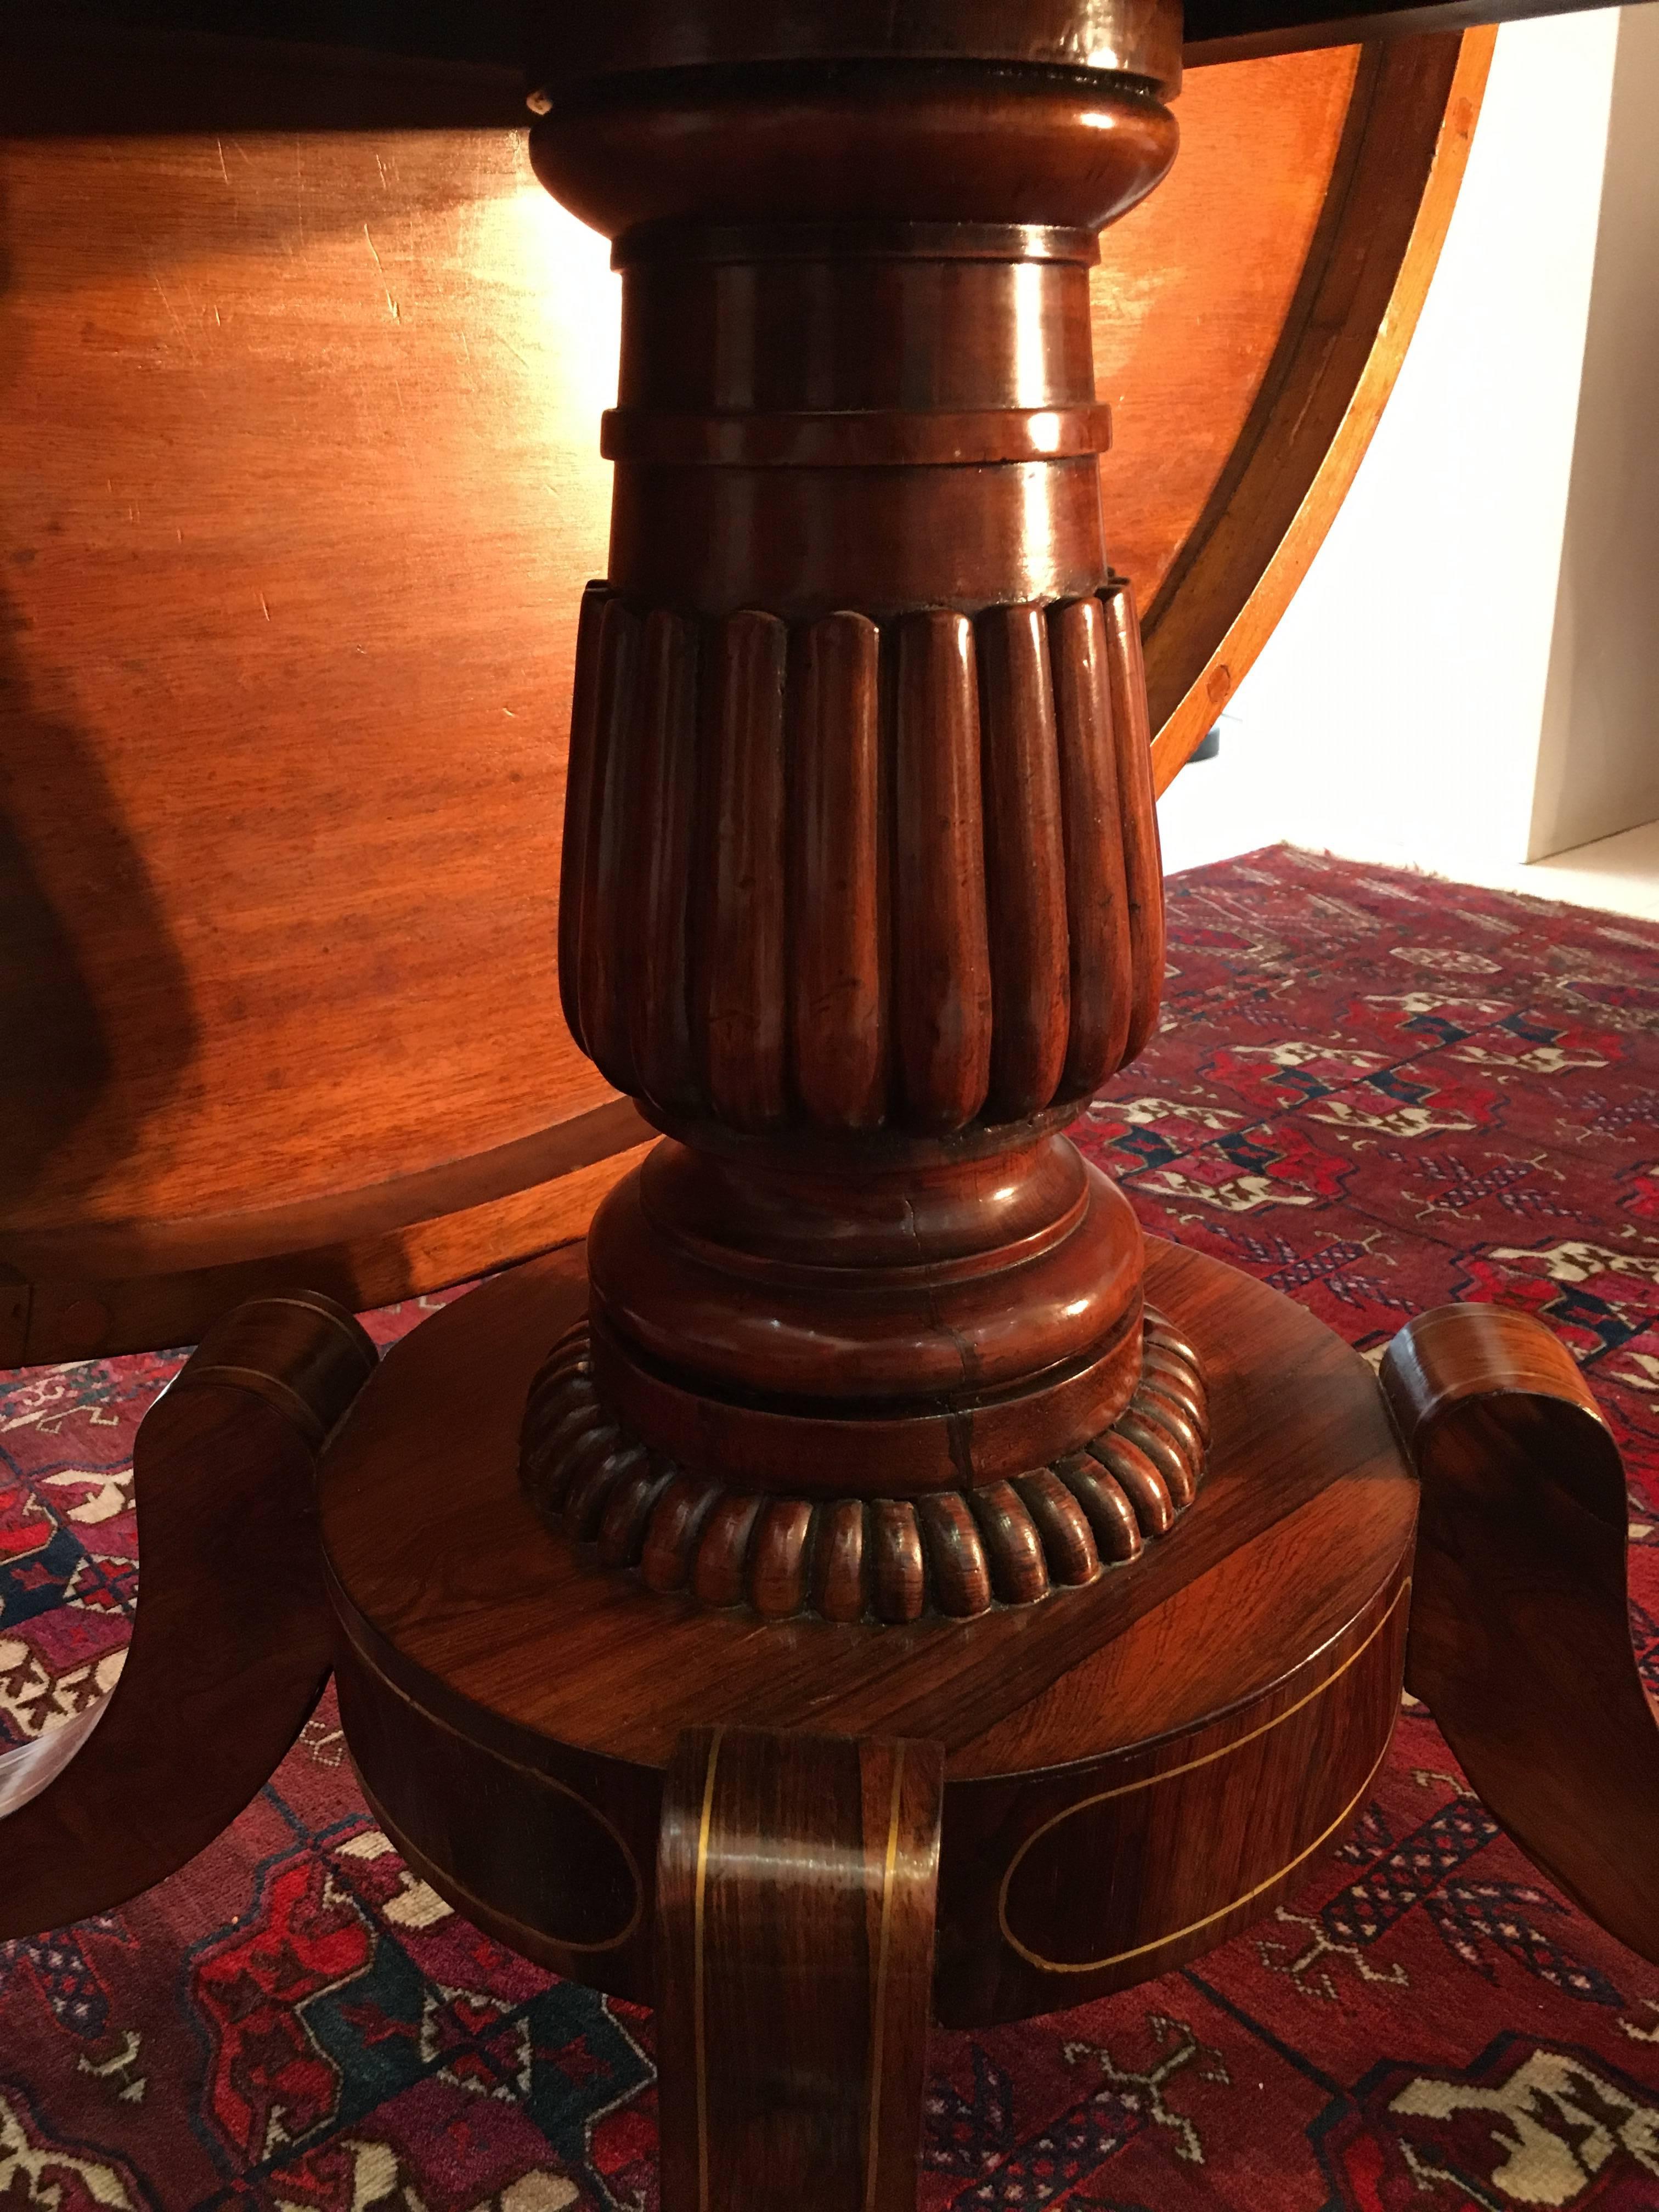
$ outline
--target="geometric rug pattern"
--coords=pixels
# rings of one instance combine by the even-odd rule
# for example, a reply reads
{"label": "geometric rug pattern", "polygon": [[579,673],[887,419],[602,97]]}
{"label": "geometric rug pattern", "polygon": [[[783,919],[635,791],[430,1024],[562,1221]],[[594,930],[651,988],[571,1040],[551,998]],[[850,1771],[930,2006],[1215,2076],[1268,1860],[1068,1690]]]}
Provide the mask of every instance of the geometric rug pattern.
{"label": "geometric rug pattern", "polygon": [[[1076,1134],[1123,1183],[1147,1228],[1217,1255],[1284,1291],[1372,1355],[1413,1313],[1459,1297],[1539,1314],[1580,1360],[1623,1447],[1631,1479],[1632,1625],[1647,1680],[1659,1688],[1659,927],[1277,848],[1170,880],[1169,991],[1160,1036],[1090,1109]],[[1659,2209],[1659,1973],[1601,1934],[1534,1873],[1470,1794],[1428,1715],[1408,1704],[1363,1816],[1316,1857],[1291,1900],[1194,1966],[1103,2002],[979,2035],[937,2033],[929,2050],[924,2211],[1509,2212],[1517,2207]],[[353,2212],[648,2212],[657,2205],[652,2015],[560,1982],[479,1935],[400,1863],[357,1791],[331,1694],[265,1791],[184,1872],[116,1914],[0,1949],[0,2207]],[[135,1427],[181,1352],[0,1374],[0,1745],[38,1736],[96,1697],[118,1671],[138,1582],[129,1467]],[[367,1317],[381,1342],[404,1334],[441,1297]]]}

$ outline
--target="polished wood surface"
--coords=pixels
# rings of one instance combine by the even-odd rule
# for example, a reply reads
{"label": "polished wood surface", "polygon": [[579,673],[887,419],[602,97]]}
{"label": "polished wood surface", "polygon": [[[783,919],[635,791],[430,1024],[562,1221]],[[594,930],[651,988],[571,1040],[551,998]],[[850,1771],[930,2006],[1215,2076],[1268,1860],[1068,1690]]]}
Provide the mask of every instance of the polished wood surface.
{"label": "polished wood surface", "polygon": [[[812,1424],[810,1449],[799,1423],[785,1451],[741,1454],[700,1419],[685,1431],[690,1468],[640,1441],[640,1393],[621,1382],[629,1426],[625,1431],[601,1394],[590,1324],[585,1318],[557,1341],[529,1387],[520,1443],[520,1478],[539,1511],[578,1542],[594,1542],[601,1565],[639,1569],[647,1587],[721,1606],[746,1602],[769,1620],[811,1611],[834,1621],[911,1622],[930,1611],[969,1619],[1000,1603],[1034,1604],[1055,1587],[1081,1586],[1170,1532],[1205,1477],[1210,1427],[1202,1362],[1163,1316],[1149,1307],[1123,1348],[1139,1369],[1132,1395],[1108,1428],[1046,1467],[1028,1420],[988,1438],[979,1421],[966,1449],[959,1430],[949,1456],[928,1452],[927,1425],[916,1419],[878,1431],[849,1406]],[[1022,1287],[1005,1286],[1012,1310]]]}
{"label": "polished wood surface", "polygon": [[[946,1778],[937,2005],[952,2021],[1048,2009],[1164,1970],[1265,1910],[1317,1838],[1345,1818],[1393,1725],[1416,1497],[1368,1366],[1301,1309],[1199,1255],[1155,1246],[1147,1292],[1200,1350],[1210,1380],[1211,1473],[1173,1533],[1135,1559],[1025,1607],[998,1603],[975,1619],[866,1627],[807,1615],[772,1622],[655,1590],[543,1526],[517,1480],[516,1412],[544,1347],[580,1315],[585,1292],[580,1249],[532,1262],[444,1309],[392,1352],[325,1463],[320,1490],[345,1728],[378,1814],[421,1871],[483,1925],[558,1970],[638,1997],[653,1989],[648,1933],[663,1778],[684,1730],[717,1727],[927,1740],[945,1747]],[[1074,1838],[1086,1864],[1141,1868],[1139,1881],[1074,1882],[1060,1927],[1051,1855]],[[1049,1844],[1027,1840],[1084,1799],[1097,1800]]]}
{"label": "polished wood surface", "polygon": [[[168,1272],[27,1279],[0,1267],[0,1364],[17,1366],[50,1357],[86,1358],[123,1345],[185,1345],[199,1339],[217,1318],[250,1297],[315,1288],[352,1311],[388,1304],[485,1270],[509,1254],[533,1251],[583,1232],[600,1197],[642,1159],[650,1136],[629,1102],[617,1100],[514,1149],[526,1182],[501,1196],[425,1218],[426,1196],[416,1200],[416,1218],[378,1234],[328,1236],[332,1201],[319,1202],[314,1231],[326,1241],[254,1253],[239,1261]],[[422,1183],[463,1187],[472,1178],[439,1170]],[[385,1192],[352,1194],[339,1208],[349,1221],[362,1199],[384,1200]],[[191,1235],[191,1223],[177,1224],[181,1243]]]}
{"label": "polished wood surface", "polygon": [[[553,918],[562,750],[580,580],[602,568],[608,474],[592,428],[612,392],[605,327],[617,311],[601,246],[534,190],[510,133],[398,131],[434,119],[433,78],[333,59],[298,68],[232,42],[173,48],[9,22],[1,73],[9,503],[4,531],[1,1002],[12,1048],[0,1078],[0,1358],[22,1361],[185,1340],[261,1284],[316,1282],[356,1304],[416,1291],[578,1231],[638,1127],[576,1056],[555,1005]],[[1300,405],[1281,372],[1329,332],[1330,301],[1310,324],[1297,304],[1371,233],[1368,271],[1430,263],[1478,91],[1466,68],[1427,203],[1422,199],[1454,49],[1428,41],[1405,79],[1342,52],[1188,74],[1181,105],[1184,150],[1167,184],[1115,232],[1091,294],[1100,394],[1114,406],[1106,502],[1115,558],[1147,609],[1155,714],[1188,668],[1202,698],[1231,622],[1279,541],[1231,539],[1225,586],[1171,659],[1165,573],[1194,530],[1206,539],[1230,452],[1258,444],[1263,393]],[[725,1040],[720,1110],[769,1118],[779,1043],[743,1039],[749,908],[726,905],[729,968],[700,1024]],[[854,1113],[878,1076],[827,1033],[805,1077],[827,1112]],[[995,1065],[1012,1110],[1042,1088],[1054,1048],[1025,1013]],[[790,823],[784,872],[853,866],[826,836],[859,795],[823,792],[829,813]],[[1366,362],[1375,402],[1394,360],[1369,355],[1381,294],[1358,300],[1318,403]],[[812,659],[828,730],[869,645],[830,632]],[[867,1036],[856,942],[826,945],[854,1039]],[[1304,432],[1283,462],[1287,481],[1317,477],[1322,448]],[[1424,206],[1405,258],[1382,210]],[[1394,155],[1348,174],[1354,131]],[[764,725],[731,724],[731,744],[765,747]],[[1297,510],[1300,544],[1322,526],[1319,501]],[[1012,848],[988,888],[1022,880]],[[1412,319],[1393,299],[1389,348]],[[763,814],[732,835],[773,837]],[[751,659],[720,681],[760,682]]]}
{"label": "polished wood surface", "polygon": [[[819,1581],[835,1613],[860,1615],[850,1555],[870,1540],[873,1619],[1037,1601],[1092,1549],[1080,1502],[1041,1488],[1042,1522],[1012,1484],[1097,1451],[1125,1501],[1150,1480],[1139,1534],[1160,1534],[1193,1492],[1201,1460],[1131,1413],[1141,1365],[1140,1237],[1127,1204],[1056,1130],[1154,1026],[1162,977],[1161,883],[1137,618],[1103,537],[1089,279],[1100,231],[1154,190],[1173,159],[1176,129],[1163,96],[1179,19],[1164,0],[1137,0],[1119,28],[1146,45],[1133,72],[1005,68],[1010,28],[968,14],[891,25],[892,60],[790,72],[640,68],[652,36],[561,53],[530,140],[536,174],[562,203],[613,236],[623,301],[609,569],[581,624],[573,741],[561,926],[582,1044],[672,1141],[609,1194],[589,1233],[590,1331],[574,1405],[559,1346],[528,1409],[524,1474],[562,1530],[716,1607],[747,1598],[772,1618],[802,1610]],[[994,988],[989,918],[1033,852],[1056,866],[1053,929],[1003,941]],[[993,665],[991,751],[1042,763],[1031,783],[1003,774],[988,866],[981,635]],[[870,1020],[850,1118],[821,1088],[855,1006]],[[1065,1030],[1043,1037],[1047,1088],[1021,1048],[1060,955],[1065,927]],[[755,904],[801,958],[733,967]],[[859,1528],[838,1516],[818,1557],[815,1509],[856,1500],[883,1509]],[[841,704],[850,709],[851,772],[827,779],[811,756],[842,745]],[[1010,1066],[1025,1111],[999,1120],[993,1061]],[[765,1065],[731,1064],[738,1036],[767,1039]],[[747,37],[742,21],[693,13],[718,40]],[[866,681],[827,692],[821,674],[839,664]],[[1016,662],[1002,648],[1023,623],[1033,650]],[[829,51],[848,24],[820,10]],[[834,976],[851,925],[851,975]]]}
{"label": "polished wood surface", "polygon": [[943,1767],[939,1746],[710,1729],[682,1738],[665,1779],[656,1879],[660,1971],[656,2017],[661,2201],[665,2212],[698,2212],[775,2203],[836,2212],[914,2212],[932,1976]]}
{"label": "polished wood surface", "polygon": [[110,1910],[173,1871],[213,1839],[262,1786],[309,1716],[330,1671],[330,1627],[320,1576],[313,1486],[316,1457],[375,1366],[375,1348],[354,1319],[324,1298],[301,1294],[246,1304],[214,1329],[140,1426],[133,1469],[143,1580],[132,1639],[116,1686],[65,1727],[0,1756],[0,1939],[26,1936]]}
{"label": "polished wood surface", "polygon": [[[615,239],[622,367],[602,450],[614,465],[608,567],[575,612],[557,935],[566,1044],[592,1058],[606,1090],[565,1080],[520,1030],[514,1082],[465,1060],[491,1022],[553,1021],[550,917],[530,960],[524,942],[555,872],[501,861],[530,794],[496,783],[495,813],[467,776],[502,646],[529,623],[538,587],[487,561],[498,629],[410,584],[407,532],[385,634],[355,577],[336,613],[356,651],[415,634],[444,662],[441,712],[413,690],[416,856],[449,903],[407,943],[348,927],[397,848],[349,751],[364,700],[396,722],[395,695],[348,687],[306,793],[235,780],[298,748],[195,746],[174,858],[194,836],[220,866],[253,793],[263,841],[245,871],[222,1016],[270,1097],[157,1152],[143,1204],[117,1200],[131,1160],[89,1152],[95,1113],[57,1142],[60,1108],[114,1064],[73,939],[34,876],[17,871],[32,945],[82,995],[15,1089],[48,1137],[20,1176],[21,1228],[64,1267],[83,1248],[81,1206],[108,1249],[192,1194],[221,1267],[258,1261],[275,1218],[323,1218],[380,1189],[512,1195],[481,1171],[623,1094],[668,1138],[600,1206],[587,1246],[556,1253],[434,1316],[369,1380],[325,1455],[320,1577],[295,1468],[317,1449],[373,1364],[359,1331],[325,1302],[244,1308],[144,1430],[200,1544],[269,1513],[277,1536],[218,1574],[216,1637],[195,1643],[177,1614],[187,1575],[134,1644],[143,1692],[13,1773],[32,1922],[75,1863],[54,1829],[82,1830],[113,1772],[130,1787],[131,1715],[167,1689],[155,1765],[174,1783],[165,1830],[136,1856],[152,1875],[219,1823],[305,1711],[331,1607],[343,1723],[374,1815],[411,1868],[489,1934],[557,1971],[658,2006],[666,2212],[768,2197],[816,2212],[912,2212],[929,2005],[957,2027],[1013,2019],[1121,1989],[1182,1963],[1244,1925],[1283,1893],[1363,1802],[1397,1713],[1409,1623],[1417,1493],[1367,1365],[1299,1310],[1216,1262],[1144,1242],[1130,1207],[1063,1126],[1156,1028],[1164,965],[1152,731],[1174,764],[1196,696],[1215,707],[1237,679],[1249,598],[1277,566],[1280,586],[1317,526],[1305,519],[1317,479],[1361,446],[1370,340],[1432,253],[1433,129],[1455,66],[1450,45],[1354,58],[1278,295],[1162,568],[1121,539],[1100,470],[1113,434],[1095,360],[1097,232],[1131,215],[1174,158],[1182,21],[1175,0],[1042,0],[1013,11],[645,0],[537,48],[535,175],[573,213]],[[1529,1515],[1540,1467],[1587,1416],[1546,1356],[1492,1325],[1434,1318],[1395,1352],[1389,1385],[1437,1516],[1414,1669],[1486,1761],[1517,1829],[1652,1949],[1644,1861],[1615,1820],[1652,1795],[1650,1722],[1587,1841],[1560,1786],[1523,1771],[1610,1679],[1606,1465],[1540,1534]],[[1556,1602],[1583,1623],[1582,1667],[1536,1700],[1533,1735],[1495,1712],[1494,1652],[1518,1620],[1537,1638],[1535,1550],[1556,1536]],[[164,1644],[191,1651],[228,1703],[264,1656],[269,1690],[210,1782],[180,1787],[179,1746],[201,1710]],[[1528,1540],[1493,1540],[1492,1372],[1519,1375]],[[207,960],[121,971],[180,1026],[161,1077],[187,1089]],[[304,1006],[302,1079],[260,1058],[240,989]],[[312,957],[284,967],[271,916],[317,835]],[[288,1425],[273,1462],[213,1425],[226,1394]],[[235,579],[193,520],[181,575],[191,602]],[[1598,1753],[1635,1742],[1626,1649]],[[362,233],[388,321],[420,297]],[[146,265],[197,379],[209,353]],[[49,717],[22,788],[57,790]],[[362,460],[331,421],[313,458],[326,471]],[[294,487],[267,488],[261,520],[295,527]],[[392,1039],[373,1012],[394,995],[420,1015]],[[206,1449],[228,1461],[210,1507],[197,1497]]]}
{"label": "polished wood surface", "polygon": [[[4,1146],[0,1148],[0,1262],[35,1288],[4,1357],[68,1356],[193,1335],[244,1285],[221,1271],[310,1254],[286,1279],[326,1279],[356,1304],[469,1271],[579,1231],[596,1192],[565,1193],[561,1177],[639,1141],[639,1127],[575,1053],[558,1023],[553,941],[556,872],[545,848],[559,802],[571,637],[538,610],[602,549],[605,468],[583,439],[550,437],[542,397],[550,385],[592,421],[608,393],[608,368],[590,368],[611,280],[574,225],[554,244],[511,137],[322,135],[144,141],[118,155],[94,137],[4,147],[6,459],[3,671]],[[14,125],[28,83],[7,66],[3,101]]]}
{"label": "polished wood surface", "polygon": [[1521,1314],[1468,1304],[1425,1314],[1396,1337],[1382,1364],[1383,1388],[1422,1481],[1421,1528],[1407,1665],[1410,1686],[1429,1705],[1477,1792],[1528,1856],[1601,1923],[1649,1960],[1659,1960],[1659,1718],[1650,1708],[1632,1650],[1626,1586],[1626,1484],[1619,1451],[1571,1354],[1539,1322]]}

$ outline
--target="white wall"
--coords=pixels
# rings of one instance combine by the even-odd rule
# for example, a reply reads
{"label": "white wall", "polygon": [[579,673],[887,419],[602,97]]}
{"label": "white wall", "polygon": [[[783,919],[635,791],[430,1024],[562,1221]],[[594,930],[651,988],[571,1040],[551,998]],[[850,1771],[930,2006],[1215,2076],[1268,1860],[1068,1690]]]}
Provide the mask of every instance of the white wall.
{"label": "white wall", "polygon": [[1549,854],[1659,817],[1659,7],[1641,4],[1624,10],[1620,27],[1601,208],[1531,829],[1529,856]]}
{"label": "white wall", "polygon": [[1526,858],[1558,595],[1620,26],[1616,9],[1510,25],[1499,33],[1488,89],[1438,270],[1395,390],[1352,490],[1297,598],[1224,718],[1222,758],[1187,769],[1164,804],[1171,866],[1214,855],[1193,848],[1193,823],[1207,817],[1223,851],[1283,837],[1360,857],[1473,876]]}

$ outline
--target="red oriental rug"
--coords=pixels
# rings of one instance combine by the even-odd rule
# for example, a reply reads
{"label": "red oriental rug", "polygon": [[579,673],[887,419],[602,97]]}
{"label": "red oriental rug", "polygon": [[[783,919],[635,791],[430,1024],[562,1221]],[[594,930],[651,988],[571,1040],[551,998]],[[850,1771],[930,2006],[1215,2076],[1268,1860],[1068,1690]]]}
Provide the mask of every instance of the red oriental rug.
{"label": "red oriental rug", "polygon": [[[1410,1314],[1454,1297],[1492,1300],[1544,1316],[1588,1368],[1631,1468],[1635,1635],[1650,1682],[1659,1682],[1659,928],[1279,849],[1172,880],[1169,1024],[1153,1048],[1087,1115],[1082,1141],[1121,1176],[1147,1226],[1212,1251],[1298,1297],[1361,1348],[1376,1351]],[[1509,2207],[1659,2209],[1659,1973],[1601,1934],[1534,1875],[1469,1795],[1431,1720],[1407,1705],[1374,1800],[1290,1902],[1199,1964],[1108,2002],[985,2035],[934,2039],[921,2200],[927,2209],[1067,2206],[1131,2212],[1505,2212]],[[245,1817],[184,1873],[118,1914],[0,1950],[0,2205],[87,2209],[264,2207],[270,2212],[536,2212],[656,2206],[651,2016],[558,1982],[480,1936],[406,1870],[363,1808],[329,1700]],[[135,1425],[178,1359],[168,1355],[30,1371],[0,1382],[0,1741],[32,1735],[80,1707],[118,1668],[137,1572],[127,1468]],[[373,1317],[383,1340],[415,1325],[416,1304]]]}

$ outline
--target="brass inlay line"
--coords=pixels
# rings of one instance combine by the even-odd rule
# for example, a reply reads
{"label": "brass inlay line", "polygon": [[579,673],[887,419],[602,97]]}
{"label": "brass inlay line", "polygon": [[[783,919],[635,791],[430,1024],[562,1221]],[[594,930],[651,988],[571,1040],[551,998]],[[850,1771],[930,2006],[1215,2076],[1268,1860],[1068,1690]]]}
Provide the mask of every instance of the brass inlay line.
{"label": "brass inlay line", "polygon": [[879,2172],[879,2133],[885,2005],[890,1952],[890,1912],[896,1863],[905,1749],[902,1742],[896,1747],[890,1794],[889,1826],[883,1875],[870,2067],[870,2114],[867,2140],[865,2212],[875,2212]]}
{"label": "brass inlay line", "polygon": [[998,1894],[998,1921],[1002,1937],[1022,1958],[1045,1972],[1073,1974],[1097,1972],[1178,1941],[1235,1911],[1291,1872],[1346,1820],[1365,1793],[1387,1753],[1388,1743],[1354,1798],[1322,1833],[1286,1864],[1248,1891],[1200,1919],[1125,1950],[1088,1961],[1064,1962],[1049,1960],[1024,1945],[1012,1932],[1007,1917],[1008,1893],[1014,1875],[1027,1853],[1048,1832],[1092,1807],[1149,1789],[1230,1756],[1276,1729],[1323,1695],[1364,1656],[1409,1596],[1413,1581],[1407,1577],[1385,1613],[1358,1646],[1338,1668],[1285,1711],[1231,1742],[1178,1765],[1091,1796],[1055,1814],[1024,1840],[1006,1869]]}
{"label": "brass inlay line", "polygon": [[544,1965],[531,1947],[538,1939],[562,1952],[580,1952],[615,1947],[610,1943],[599,1946],[569,1942],[484,1897],[469,1887],[414,1842],[360,1775],[357,1780],[374,1820],[419,1879],[426,1881],[462,1917],[489,1930],[501,1930],[497,1940]]}
{"label": "brass inlay line", "polygon": [[699,2212],[709,2212],[709,2167],[704,1974],[705,1911],[708,1859],[717,1764],[724,1730],[718,1727],[713,1732],[707,1762],[695,1875],[694,1933],[694,2037],[697,2136]]}
{"label": "brass inlay line", "polygon": [[1206,1916],[1146,1942],[1094,1961],[1071,1963],[1051,1962],[1026,1949],[1003,1928],[1010,1944],[1031,1963],[1054,1973],[1078,1973],[1098,1971],[1136,1958],[1193,1935],[1243,1906],[1290,1874],[1352,1817],[1386,1758],[1393,1734],[1392,1727],[1381,1753],[1357,1792],[1322,1832],[1289,1862],[1249,1889]]}
{"label": "brass inlay line", "polygon": [[[622,1831],[601,1809],[577,1790],[540,1767],[532,1766],[465,1733],[420,1702],[388,1675],[374,1668],[374,1682],[404,1704],[421,1723],[447,1735],[471,1755],[481,1756],[568,1799],[596,1822],[617,1846],[632,1886],[633,1903],[629,1918],[618,1935],[586,1942],[568,1937],[535,1922],[524,1923],[545,1940],[574,1954],[595,1954],[617,1949],[628,1942],[638,1929],[643,1913],[643,1890],[635,1855]],[[374,1665],[353,1643],[352,1655],[367,1671]]]}

